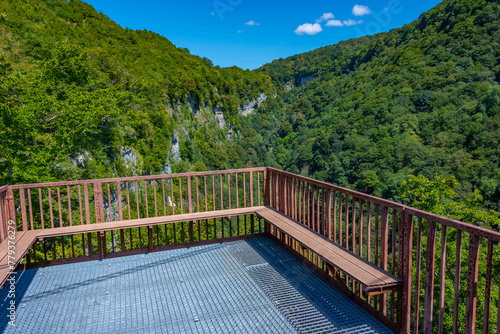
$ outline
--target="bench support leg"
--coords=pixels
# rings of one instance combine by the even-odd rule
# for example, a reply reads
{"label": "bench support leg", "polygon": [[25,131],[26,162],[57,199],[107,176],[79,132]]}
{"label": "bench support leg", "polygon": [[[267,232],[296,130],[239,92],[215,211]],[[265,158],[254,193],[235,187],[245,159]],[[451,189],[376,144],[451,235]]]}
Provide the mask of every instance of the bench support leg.
{"label": "bench support leg", "polygon": [[148,252],[153,252],[153,226],[149,225],[151,226],[148,226]]}
{"label": "bench support leg", "polygon": [[196,222],[194,221],[190,221],[189,224],[189,242],[194,242],[194,226]]}
{"label": "bench support leg", "polygon": [[98,232],[97,236],[98,242],[98,251],[99,259],[103,259],[105,251],[105,241],[104,232]]}

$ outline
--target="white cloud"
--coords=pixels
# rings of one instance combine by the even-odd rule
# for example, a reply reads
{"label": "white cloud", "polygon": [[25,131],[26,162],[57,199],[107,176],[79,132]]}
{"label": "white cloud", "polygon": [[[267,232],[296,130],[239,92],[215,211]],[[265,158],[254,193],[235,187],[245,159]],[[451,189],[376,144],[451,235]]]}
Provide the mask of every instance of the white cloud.
{"label": "white cloud", "polygon": [[353,7],[352,12],[352,14],[356,16],[360,16],[367,15],[371,13],[371,11],[368,6],[358,5],[357,4]]}
{"label": "white cloud", "polygon": [[334,19],[334,17],[333,13],[329,12],[331,13],[323,13],[323,15],[315,21],[317,22],[315,23],[320,23],[320,22],[329,20]]}
{"label": "white cloud", "polygon": [[310,24],[312,23],[304,23],[306,24],[299,25],[294,32],[298,35],[303,35],[305,34],[310,35],[314,35],[322,31],[323,31],[320,24],[318,23]]}
{"label": "white cloud", "polygon": [[326,26],[330,26],[341,27],[345,25],[339,20],[330,20],[324,25]]}
{"label": "white cloud", "polygon": [[344,20],[342,23],[347,26],[351,26],[363,23],[363,20],[356,21],[351,19],[347,20]]}
{"label": "white cloud", "polygon": [[260,26],[260,23],[257,23],[253,20],[251,20],[247,22],[243,24],[246,24],[244,25],[255,26]]}

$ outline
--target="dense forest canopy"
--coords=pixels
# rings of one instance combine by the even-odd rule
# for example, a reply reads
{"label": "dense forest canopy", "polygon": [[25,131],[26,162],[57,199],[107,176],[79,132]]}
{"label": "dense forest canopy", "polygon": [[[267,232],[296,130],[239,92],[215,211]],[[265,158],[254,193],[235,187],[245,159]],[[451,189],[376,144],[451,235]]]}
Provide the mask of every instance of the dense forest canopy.
{"label": "dense forest canopy", "polygon": [[[234,67],[226,68],[215,67],[209,59],[191,55],[188,50],[175,46],[165,38],[153,32],[124,29],[84,2],[59,0],[29,1],[10,0],[0,2],[0,40],[2,51],[0,55],[0,138],[2,154],[0,158],[0,179],[2,184],[85,178],[96,178],[108,175],[147,174],[162,173],[169,164],[176,171],[191,169],[224,169],[236,164],[245,165],[243,155],[227,137],[228,129],[238,130],[239,120],[238,106],[264,93],[271,94],[272,86],[269,76]],[[211,120],[215,109],[222,111],[226,126],[220,126]],[[177,141],[179,157],[174,157],[172,151]]]}
{"label": "dense forest canopy", "polygon": [[[3,184],[100,177],[185,171],[254,166],[273,166],[405,203],[414,203],[402,185],[413,174],[432,181],[436,176],[455,177],[456,203],[475,203],[475,207],[498,210],[500,205],[500,6],[497,1],[446,0],[412,23],[388,32],[345,41],[267,64],[255,71],[214,66],[209,59],[192,55],[156,33],[124,29],[83,1],[48,0],[36,2],[9,0],[0,4],[1,53],[0,64],[0,141],[1,145],[0,178]],[[262,95],[268,96],[250,116],[243,116],[237,107]],[[217,110],[223,112],[224,124],[219,124],[214,116]]]}
{"label": "dense forest canopy", "polygon": [[[476,0],[445,0],[414,22],[388,32],[345,41],[267,64],[254,71],[214,66],[209,59],[193,55],[154,32],[125,29],[81,0],[2,0],[0,7],[0,185],[22,183],[235,168],[258,166],[272,166],[411,205],[418,208],[496,230],[500,229],[500,39],[500,5],[498,1]],[[479,277],[484,277],[487,246],[482,240]],[[451,332],[453,312],[445,312],[444,332]],[[455,278],[454,273],[447,273],[444,289],[452,291]],[[467,255],[462,255],[462,285],[466,284]],[[500,270],[497,265],[493,269],[493,282],[499,282]],[[465,296],[460,296],[460,314],[465,314]],[[456,258],[455,247],[448,247],[448,258]],[[492,324],[496,324],[496,302],[492,308]],[[444,309],[452,310],[453,299],[448,298]],[[478,300],[478,311],[484,303],[482,291]],[[497,283],[493,288],[493,296],[499,296]],[[243,109],[254,111],[245,117]],[[206,204],[214,207],[213,197]],[[480,323],[484,314],[477,312]],[[424,232],[422,244],[427,244]]]}
{"label": "dense forest canopy", "polygon": [[[411,174],[421,174],[430,179],[438,175],[452,175],[456,177],[458,194],[463,197],[470,196],[476,188],[482,192],[489,207],[498,209],[500,204],[500,8],[498,1],[464,1],[452,0],[443,2],[412,23],[386,33],[346,41],[264,65],[258,72],[268,74],[279,91],[278,97],[261,105],[258,113],[247,119],[248,130],[242,133],[244,141],[264,164],[283,168],[293,172],[311,175],[315,178],[399,201],[405,200],[399,194],[400,185]],[[301,87],[302,78],[315,78]]]}

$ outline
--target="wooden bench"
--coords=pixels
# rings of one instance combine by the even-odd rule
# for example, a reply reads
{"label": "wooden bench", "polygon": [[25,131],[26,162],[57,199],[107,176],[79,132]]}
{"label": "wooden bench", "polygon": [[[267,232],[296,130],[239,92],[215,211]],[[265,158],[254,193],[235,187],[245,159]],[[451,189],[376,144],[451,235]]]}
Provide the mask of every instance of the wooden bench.
{"label": "wooden bench", "polygon": [[[243,208],[213,211],[184,214],[120,221],[69,226],[45,229],[32,230],[28,231],[16,231],[15,240],[7,238],[0,245],[0,256],[2,256],[0,264],[0,287],[4,285],[11,272],[11,266],[16,267],[29,249],[36,241],[40,241],[46,238],[96,232],[103,233],[106,231],[132,228],[139,227],[151,227],[155,225],[219,218],[254,214],[256,210],[261,209],[265,207],[250,207],[248,208]],[[15,262],[10,258],[11,262],[9,266],[8,247],[10,244],[15,250]]]}
{"label": "wooden bench", "polygon": [[[0,286],[3,286],[10,274],[17,266],[24,257],[27,252],[34,243],[40,230],[33,230],[31,231],[17,231],[14,239],[6,238],[0,245]],[[8,253],[10,249],[11,254]]]}
{"label": "wooden bench", "polygon": [[297,241],[302,245],[319,255],[323,261],[341,271],[361,284],[368,295],[371,295],[390,292],[402,285],[402,279],[398,278],[378,267],[347,249],[329,240],[325,237],[304,225],[274,209],[270,207],[265,207],[256,210],[256,214],[260,217]]}
{"label": "wooden bench", "polygon": [[[69,226],[63,227],[17,232],[15,240],[10,245],[15,245],[15,256],[14,269],[22,259],[31,246],[38,240],[59,236],[63,236],[96,232],[102,234],[106,231],[148,226],[151,232],[153,225],[165,224],[246,215],[256,214],[320,256],[323,261],[345,273],[360,283],[368,294],[386,293],[393,290],[402,284],[402,280],[374,265],[350,251],[332,242],[323,236],[309,228],[274,209],[266,206],[253,207],[193,213],[121,221]],[[13,264],[12,257],[10,266],[8,255],[9,237],[0,246],[0,256],[3,256],[0,262],[0,282],[2,287],[9,276]]]}

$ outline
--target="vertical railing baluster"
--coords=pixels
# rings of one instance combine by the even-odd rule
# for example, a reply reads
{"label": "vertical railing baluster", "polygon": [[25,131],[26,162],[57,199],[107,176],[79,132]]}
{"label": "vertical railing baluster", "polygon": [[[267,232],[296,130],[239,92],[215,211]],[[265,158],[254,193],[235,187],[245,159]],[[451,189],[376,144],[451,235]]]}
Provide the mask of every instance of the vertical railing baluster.
{"label": "vertical railing baluster", "polygon": [[446,254],[446,246],[447,242],[446,238],[447,232],[447,228],[444,224],[442,227],[441,246],[440,272],[440,286],[439,307],[439,311],[438,330],[440,333],[444,333],[444,316],[445,308],[444,310],[445,301],[446,281],[445,283],[446,274],[445,269],[447,252]]}
{"label": "vertical railing baluster", "polygon": [[352,233],[351,234],[351,239],[352,251],[359,254],[360,253],[356,251],[356,199],[353,195],[352,197],[352,209],[351,218],[352,216],[351,229]]}
{"label": "vertical railing baluster", "polygon": [[367,255],[366,259],[370,262],[372,262],[371,251],[371,234],[372,226],[371,217],[372,219],[371,210],[371,202],[369,201],[367,201],[367,211],[366,209],[367,215]]}
{"label": "vertical railing baluster", "polygon": [[[169,181],[170,181],[171,195],[171,199],[172,215],[175,215],[175,206],[174,189],[173,185],[174,181],[174,178],[170,178]],[[175,228],[174,229],[175,231]]]}
{"label": "vertical railing baluster", "polygon": [[48,187],[48,192],[49,208],[50,218],[51,228],[54,228],[54,220],[53,215],[52,200],[51,191],[51,187]]}
{"label": "vertical railing baluster", "polygon": [[20,202],[21,211],[22,225],[23,231],[27,231],[28,229],[28,224],[26,207],[25,192],[25,191],[22,187],[20,190],[19,188]]}
{"label": "vertical railing baluster", "polygon": [[158,180],[152,179],[153,187],[153,197],[154,203],[155,217],[158,217],[157,202],[157,192],[156,181]]}
{"label": "vertical railing baluster", "polygon": [[345,245],[346,249],[349,249],[349,198],[348,194],[345,194]]}
{"label": "vertical railing baluster", "polygon": [[246,203],[247,199],[246,190],[246,173],[244,172],[242,173],[243,177],[242,181],[243,183],[243,207],[247,207]]}
{"label": "vertical railing baluster", "polygon": [[[257,172],[257,202],[259,206],[264,205],[267,203],[261,203],[261,189],[260,176],[260,172]],[[266,171],[264,171],[262,172],[263,176],[263,183],[262,188],[264,192],[264,196],[266,191],[265,188],[266,184],[265,180],[264,175],[266,175]],[[264,201],[265,202],[265,198]]]}
{"label": "vertical railing baluster", "polygon": [[[68,184],[67,189],[68,207],[69,225],[70,226],[74,225],[73,224],[72,217],[71,196],[70,191],[70,187]],[[72,235],[71,234],[70,239],[71,243],[72,257],[75,257],[74,240],[74,236]]]}
{"label": "vertical railing baluster", "polygon": [[[117,192],[118,212],[118,217],[119,221],[123,221],[123,215],[122,198],[121,185],[121,181],[117,181]],[[120,238],[121,250],[125,252],[125,243],[124,230],[120,228]]]}
{"label": "vertical railing baluster", "polygon": [[[212,194],[213,208],[214,212],[216,210],[215,193],[215,175],[212,175]],[[215,227],[215,222],[214,224],[214,229]],[[216,236],[215,237],[216,239]]]}
{"label": "vertical railing baluster", "polygon": [[[333,235],[333,241],[336,242],[337,242],[337,193],[336,191],[332,191],[331,198],[331,202],[333,202],[333,219],[332,224],[333,229],[332,233]],[[329,239],[332,240],[332,238]]]}
{"label": "vertical railing baluster", "polygon": [[[205,174],[204,176],[204,190],[205,208],[205,212],[209,211],[208,210],[208,202],[207,185],[207,178]],[[207,231],[207,241],[208,239],[208,229]],[[208,227],[208,220],[207,222],[206,221]]]}
{"label": "vertical railing baluster", "polygon": [[414,332],[419,334],[420,310],[420,298],[421,276],[421,262],[422,240],[422,218],[418,217],[417,237],[416,254],[416,268],[415,279],[416,277],[414,300],[415,298],[414,313]]}
{"label": "vertical railing baluster", "polygon": [[[238,177],[238,173],[235,173],[235,184],[236,200],[236,208],[239,208],[239,190]],[[243,172],[243,176],[244,178],[244,174]],[[243,207],[245,207],[244,205]]]}
{"label": "vertical railing baluster", "polygon": [[403,258],[398,260],[402,262],[402,271],[403,285],[401,289],[401,296],[398,292],[398,304],[402,306],[399,310],[398,322],[400,322],[402,331],[407,333],[411,333],[411,310],[412,276],[413,239],[413,216],[409,215],[405,213],[400,231],[404,235],[400,239],[400,243],[404,243]]}
{"label": "vertical railing baluster", "polygon": [[[89,184],[85,183],[83,189],[84,187],[84,202],[85,208],[86,224],[90,224],[90,205],[89,200],[88,185]],[[87,233],[88,243],[87,241],[88,251],[88,256],[90,256],[93,254],[92,243],[91,233]]]}
{"label": "vertical railing baluster", "polygon": [[38,188],[39,198],[40,213],[41,225],[41,229],[43,229],[45,228],[44,223],[43,204],[42,193],[41,188]]}
{"label": "vertical railing baluster", "polygon": [[[232,208],[231,203],[231,180],[230,175],[232,174],[228,173],[227,174],[228,190],[228,201],[229,209],[231,209]],[[231,232],[230,233],[231,235]]]}
{"label": "vertical railing baluster", "polygon": [[[34,230],[34,223],[33,210],[31,194],[31,191],[28,187],[27,191],[28,201],[29,210],[30,220],[30,224],[31,230]],[[36,260],[36,255],[35,258]]]}
{"label": "vertical railing baluster", "polygon": [[148,194],[147,187],[148,189],[148,184],[147,180],[144,180],[144,199],[146,215],[146,218],[149,218],[149,213],[148,198]]}
{"label": "vertical railing baluster", "polygon": [[109,222],[112,222],[113,220],[112,206],[111,201],[111,195],[110,186],[110,182],[107,182],[107,189],[108,207],[108,212]]}
{"label": "vertical railing baluster", "polygon": [[61,202],[61,198],[60,187],[57,187],[57,198],[58,206],[59,224],[61,228],[63,226],[62,209]]}
{"label": "vertical railing baluster", "polygon": [[455,251],[456,257],[455,261],[454,294],[453,329],[453,334],[457,334],[459,331],[458,316],[459,318],[459,304],[460,292],[461,270],[461,253],[462,235],[462,231],[457,230],[456,243],[456,253]]}
{"label": "vertical railing baluster", "polygon": [[[187,175],[187,186],[188,206],[188,213],[192,213],[193,212],[192,193],[191,180],[191,176]],[[189,238],[190,242],[194,242],[194,232],[193,228],[195,223],[194,221],[191,221],[187,224],[189,224]]]}
{"label": "vertical railing baluster", "polygon": [[343,214],[343,195],[340,191],[339,194],[339,243],[341,247],[343,244],[343,218],[342,220]]}
{"label": "vertical railing baluster", "polygon": [[199,193],[199,185],[198,176],[195,176],[196,195],[197,202],[196,207],[195,213],[196,212],[201,212],[200,208]]}
{"label": "vertical railing baluster", "polygon": [[[253,173],[251,170],[249,173],[249,188],[250,194],[249,192],[250,200],[250,207],[253,207],[254,205],[254,186],[253,177]],[[259,173],[260,172],[257,172],[257,176]],[[260,202],[259,200],[258,202]]]}
{"label": "vertical railing baluster", "polygon": [[[220,188],[220,202],[221,210],[224,210],[223,201],[223,189],[222,174],[219,174]],[[224,225],[223,221],[221,219],[222,223],[222,227]]]}
{"label": "vertical railing baluster", "polygon": [[423,329],[425,334],[432,334],[433,315],[434,293],[435,260],[436,238],[436,223],[428,220],[427,235],[427,251],[426,255],[425,278],[425,287],[424,310],[424,327]]}
{"label": "vertical railing baluster", "polygon": [[468,271],[467,283],[466,302],[465,331],[466,334],[475,333],[476,320],[477,308],[477,291],[478,275],[479,253],[479,237],[475,234],[471,233],[469,237]]}
{"label": "vertical railing baluster", "polygon": [[[162,199],[164,211],[163,215],[166,216],[167,214],[166,205],[166,201],[165,184],[165,178],[163,178],[161,179],[162,183]],[[166,228],[166,223],[165,225],[165,230]]]}
{"label": "vertical railing baluster", "polygon": [[493,259],[493,244],[492,240],[488,240],[488,245],[486,265],[486,273],[485,292],[483,320],[483,334],[489,333],[490,317],[490,309],[491,287],[492,289],[491,282],[492,275]]}
{"label": "vertical railing baluster", "polygon": [[[381,229],[381,250],[380,254],[381,260],[381,265],[382,269],[387,271],[387,267],[388,263],[387,261],[388,245],[388,207],[382,206]],[[387,315],[387,294],[383,294],[381,297],[381,310],[384,315]]]}

